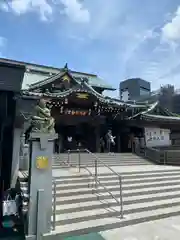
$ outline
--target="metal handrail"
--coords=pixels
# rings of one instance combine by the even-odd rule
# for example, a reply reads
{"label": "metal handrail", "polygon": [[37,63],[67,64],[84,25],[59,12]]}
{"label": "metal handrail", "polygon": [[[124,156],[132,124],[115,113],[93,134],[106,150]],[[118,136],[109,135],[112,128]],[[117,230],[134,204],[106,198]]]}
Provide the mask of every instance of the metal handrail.
{"label": "metal handrail", "polygon": [[[80,173],[81,165],[81,154],[82,152],[86,152],[90,154],[95,157],[95,176],[91,173],[89,169],[85,168],[95,180],[95,186],[97,190],[97,187],[98,183],[103,187],[120,206],[120,215],[122,219],[123,217],[123,205],[122,188],[122,176],[101,160],[98,156],[87,149],[77,149],[75,150],[68,150],[68,164],[70,167],[70,160],[69,156],[71,152],[77,152],[79,157],[78,158],[78,168]],[[117,175],[117,176],[119,180],[119,191],[120,195],[119,200],[104,186],[105,185],[101,183],[98,177],[98,172],[97,170],[98,166],[98,162],[102,163],[102,164],[110,170],[113,174]]]}
{"label": "metal handrail", "polygon": [[52,230],[55,230],[56,224],[56,181],[57,180],[53,179],[53,207],[52,222]]}
{"label": "metal handrail", "polygon": [[93,156],[106,167],[112,172],[118,176],[122,177],[121,176],[121,175],[115,171],[109,166],[105,163],[98,157],[96,157],[98,156],[87,149],[84,149],[84,151],[92,155]]}

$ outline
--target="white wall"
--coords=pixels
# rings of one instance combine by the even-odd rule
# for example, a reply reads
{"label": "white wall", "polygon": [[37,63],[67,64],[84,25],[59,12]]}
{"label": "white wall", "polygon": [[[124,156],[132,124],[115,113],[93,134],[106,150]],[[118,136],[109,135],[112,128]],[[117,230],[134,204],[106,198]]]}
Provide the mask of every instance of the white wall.
{"label": "white wall", "polygon": [[128,101],[129,99],[129,92],[130,91],[126,90],[122,92],[121,95],[121,100],[124,101]]}
{"label": "white wall", "polygon": [[167,146],[171,145],[170,134],[170,130],[168,129],[164,129],[148,127],[149,128],[145,128],[145,142],[147,147],[152,147],[163,146]]}

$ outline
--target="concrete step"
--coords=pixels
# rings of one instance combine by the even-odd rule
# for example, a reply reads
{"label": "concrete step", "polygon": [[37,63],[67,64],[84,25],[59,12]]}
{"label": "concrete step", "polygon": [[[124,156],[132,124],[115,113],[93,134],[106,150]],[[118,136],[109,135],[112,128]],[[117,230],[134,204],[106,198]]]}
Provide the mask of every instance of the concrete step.
{"label": "concrete step", "polygon": [[[95,153],[91,154],[87,153],[81,153],[80,152],[80,156],[84,157],[88,156],[92,158],[101,157],[105,158],[112,157],[127,158],[142,158],[142,157],[135,154],[129,153],[130,154],[118,153]],[[59,154],[55,154],[54,153],[53,158],[68,157],[68,155],[67,153],[61,153]],[[79,156],[79,154],[77,153],[71,153],[70,155],[69,153],[69,157],[78,156]]]}
{"label": "concrete step", "polygon": [[[121,161],[121,160],[124,161],[122,160],[127,161],[144,161],[142,160],[146,161],[145,159],[138,157],[127,157],[117,156],[113,155],[111,156],[107,155],[109,156],[97,157],[97,159],[103,160],[102,159],[105,161],[108,161],[112,159],[118,160]],[[91,156],[81,156],[80,159],[83,160],[93,160],[93,162],[96,158]],[[68,157],[69,156],[59,156],[61,157],[53,158],[55,161],[61,161],[62,159],[66,159],[67,161]],[[75,155],[68,158],[71,160],[76,159],[74,160],[79,160],[79,156],[77,155]]]}
{"label": "concrete step", "polygon": [[[136,163],[143,162],[147,162],[151,163],[149,161],[137,159],[133,160],[135,159],[105,159],[107,160],[103,159],[101,160],[105,163],[117,162],[121,163],[121,162],[125,163],[123,162],[128,163]],[[81,162],[84,163],[94,163],[95,161],[91,159],[87,159],[89,158],[85,159],[81,159]],[[78,159],[73,159],[68,162],[72,163],[78,163]],[[62,162],[61,160],[58,160],[54,161],[54,164],[57,164]],[[100,164],[101,162],[99,161],[98,163]]]}
{"label": "concrete step", "polygon": [[[95,194],[96,196],[93,201],[80,202],[78,207],[77,201],[74,203],[66,205],[61,205],[58,201],[57,208],[57,213],[60,214],[70,213],[75,212],[79,212],[89,210],[104,208],[117,207],[119,206],[117,202],[109,195],[109,199],[104,199],[104,196],[97,193]],[[123,206],[142,203],[146,203],[158,201],[167,200],[169,199],[171,203],[171,199],[180,199],[180,191],[175,190],[170,191],[172,192],[164,192],[150,193],[146,193],[146,195],[135,195],[131,196],[123,195]],[[119,200],[119,196],[116,196],[118,200]]]}
{"label": "concrete step", "polygon": [[[152,166],[152,162],[149,161],[138,156],[134,154],[110,154],[106,153],[102,154],[101,153],[97,153],[94,155],[86,153],[81,153],[80,156],[81,162],[81,166],[86,165],[86,166],[90,166],[94,165],[94,161],[97,157],[99,160],[98,166],[99,165],[100,166],[104,165],[99,161],[101,160],[105,163],[111,166],[115,166],[118,165],[122,166],[131,165],[142,165],[151,164]],[[68,158],[68,154],[64,154],[54,155],[53,158],[54,165],[53,163],[53,168],[57,168],[61,165],[68,162],[69,159],[69,163],[73,166],[75,166],[78,164],[79,158],[79,154],[77,153],[71,153]]]}
{"label": "concrete step", "polygon": [[[111,159],[103,159],[101,160],[105,163],[116,162],[123,162],[132,163],[136,162],[134,163],[138,162],[136,163],[141,162],[147,162],[151,163],[150,162],[143,159],[142,160],[140,159],[119,159],[113,158]],[[87,163],[85,162],[91,163],[92,161],[92,163],[96,160],[92,159],[84,158],[86,159],[81,159],[82,164],[83,163]],[[73,163],[78,163],[79,160],[77,159],[70,159],[70,161],[68,162]],[[60,163],[63,161],[59,160],[55,160],[54,163]],[[100,160],[99,163],[100,165]]]}
{"label": "concrete step", "polygon": [[[153,183],[158,182],[158,183],[166,181],[170,182],[173,181],[180,181],[180,175],[176,176],[173,176],[173,174],[169,180],[169,177],[162,177],[164,176],[153,178],[148,178],[140,179],[136,178],[132,179],[127,179],[124,177],[122,177],[122,181],[123,185],[127,184],[131,184],[148,183]],[[92,178],[92,180],[87,177],[86,182],[84,181],[78,182],[64,183],[60,181],[56,181],[58,191],[59,190],[64,190],[81,188],[85,188],[89,185],[87,184],[94,184],[94,178]],[[119,180],[117,176],[116,179],[108,180],[106,178],[102,179],[102,178],[100,179],[98,178],[101,183],[106,185],[106,187],[109,186],[115,186],[119,184]]]}
{"label": "concrete step", "polygon": [[[65,197],[58,195],[56,201],[57,199],[57,204],[64,205],[69,204],[73,204],[79,202],[92,202],[97,200],[97,198],[100,200],[111,200],[112,198],[108,192],[100,193],[95,193],[95,190],[93,196],[92,195],[93,191],[91,191],[85,195],[73,195],[70,197]],[[132,191],[131,190],[125,191],[123,191],[123,200],[125,197],[132,196],[137,196],[141,194],[141,196],[145,196],[149,194],[149,195],[158,193],[158,194],[167,192],[167,194],[172,192],[173,191],[179,191],[180,187],[180,185],[176,186],[165,186],[160,188],[154,189],[153,187],[147,190],[146,188],[142,191],[136,190],[136,189]],[[114,197],[119,198],[119,190],[115,191],[110,192],[112,193]]]}
{"label": "concrete step", "polygon": [[[86,221],[93,220],[103,219],[111,217],[119,217],[120,215],[120,208],[119,206],[115,206],[113,207],[93,209],[81,211],[77,211],[69,213],[59,214],[56,215],[56,226],[60,224],[61,225],[63,225],[73,223],[82,222]],[[124,216],[128,218],[128,214],[130,214],[134,213],[134,215],[140,212],[144,212],[145,216],[147,211],[151,211],[159,209],[164,209],[170,207],[179,206],[180,209],[180,205],[179,203],[180,199],[180,196],[179,198],[170,200],[169,202],[169,199],[163,200],[159,200],[151,202],[146,203],[133,203],[128,205],[124,205]]]}
{"label": "concrete step", "polygon": [[[146,183],[132,184],[122,184],[122,187],[123,191],[128,190],[138,189],[140,190],[152,188],[159,188],[165,186],[176,186],[180,184],[180,180],[176,181],[165,181],[161,183]],[[80,188],[78,189],[74,188],[70,190],[58,190],[58,187],[57,190],[57,196],[63,196],[80,195],[89,193],[89,189],[86,188],[88,187],[83,187],[85,188]],[[114,186],[106,186],[107,189],[112,192],[115,191],[117,191],[119,188],[120,187],[116,185]],[[107,191],[103,188],[99,187],[98,191],[101,193],[105,192]]]}
{"label": "concrete step", "polygon": [[[133,180],[138,179],[144,181],[144,180],[149,181],[152,179],[153,180],[154,178],[159,179],[173,177],[180,177],[180,171],[176,171],[178,172],[167,172],[159,173],[143,174],[136,174],[128,175],[122,174],[122,178],[125,179],[129,179]],[[89,183],[89,179],[88,178],[84,176],[85,177],[81,176],[83,177],[78,177],[74,179],[75,178],[65,179],[61,177],[56,177],[56,181],[57,183],[66,184],[72,184],[70,183],[76,184],[85,183]],[[108,181],[108,182],[112,182],[117,180],[117,176],[115,175],[111,175],[107,174],[107,176],[101,176],[103,175],[98,176],[98,178],[102,183]]]}
{"label": "concrete step", "polygon": [[[117,174],[119,174],[124,177],[133,178],[137,176],[143,178],[147,176],[152,176],[152,177],[157,175],[164,175],[168,174],[172,175],[176,174],[180,174],[180,169],[179,167],[175,167],[163,166],[153,165],[153,168],[151,168],[150,169],[148,165],[146,171],[144,168],[140,169],[139,166],[134,171],[134,168],[131,168],[129,171],[129,167],[127,172],[127,168],[123,168],[120,173],[119,169],[120,168],[116,169]],[[79,173],[76,168],[69,168],[68,170],[69,174],[67,175],[62,175],[62,173],[61,169],[57,170],[59,172],[59,176],[55,175],[56,180],[60,179],[65,180],[73,180],[84,179],[82,178],[87,179],[87,172],[86,170],[82,171]],[[102,177],[110,177],[110,178],[115,176],[117,175],[111,172],[112,171],[104,172],[104,169],[101,168],[97,170],[103,170],[98,172],[98,176],[101,178]],[[90,170],[92,173],[94,171],[94,167],[93,170],[91,168]]]}
{"label": "concrete step", "polygon": [[[113,167],[118,166],[129,166],[144,165],[150,165],[147,163],[132,163],[134,164],[130,163],[129,164],[127,163],[110,163],[107,165],[111,166],[115,166]],[[90,164],[91,163],[85,163],[83,164],[82,162],[81,167],[93,167],[94,165],[94,163]],[[53,165],[52,169],[53,167],[53,169],[57,169],[61,168],[61,164],[57,164],[59,165]],[[70,163],[70,166],[72,167],[76,167],[79,165],[75,163],[73,164]],[[105,165],[103,164],[98,164],[99,168],[101,165],[101,167]]]}
{"label": "concrete step", "polygon": [[[137,166],[130,169],[127,167],[119,168],[122,180],[124,218],[120,220],[120,206],[104,188],[99,184],[97,190],[93,186],[94,180],[83,168],[80,173],[70,168],[69,176],[61,176],[56,178],[57,189],[56,208],[56,232],[62,233],[62,236],[68,236],[111,229],[143,222],[151,221],[172,216],[177,216],[178,212],[180,215],[180,168],[176,168],[164,166],[156,166],[150,165],[146,166]],[[111,172],[105,172],[106,168],[99,167],[98,171],[100,182],[110,191],[113,196],[119,200],[119,183],[116,175]],[[90,168],[91,173],[95,168]],[[60,174],[61,170],[57,170],[56,171]],[[112,168],[116,170],[117,168]]]}
{"label": "concrete step", "polygon": [[84,234],[92,232],[98,232],[107,230],[114,229],[130,225],[151,221],[180,215],[180,206],[176,206],[172,204],[172,205],[166,208],[161,208],[148,211],[147,211],[145,215],[144,212],[137,212],[136,214],[132,213],[127,216],[125,215],[124,219],[120,219],[119,217],[111,217],[96,219],[85,221],[74,223],[70,223],[62,225],[57,226],[55,231],[53,232],[57,233],[57,232],[62,234],[61,237],[75,236],[80,234]]}
{"label": "concrete step", "polygon": [[[93,155],[81,154],[80,157],[82,159],[97,159],[95,158],[107,160],[110,159],[118,159],[131,160],[129,159],[134,160],[143,160],[145,159],[141,157],[136,155],[128,156],[118,155],[114,154],[108,155],[110,154],[105,154],[101,156],[97,154]],[[57,156],[53,156],[53,158],[54,160],[69,159],[67,158],[71,159],[76,158],[74,159],[79,159],[79,155],[78,154],[70,155],[68,158],[68,155],[61,155],[61,154]]]}

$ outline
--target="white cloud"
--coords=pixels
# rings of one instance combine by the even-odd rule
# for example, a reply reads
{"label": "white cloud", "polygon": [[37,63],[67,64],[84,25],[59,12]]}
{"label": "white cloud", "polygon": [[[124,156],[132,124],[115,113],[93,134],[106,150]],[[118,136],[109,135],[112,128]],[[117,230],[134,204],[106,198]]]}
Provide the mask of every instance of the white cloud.
{"label": "white cloud", "polygon": [[9,8],[8,10],[9,6],[8,2],[4,2],[4,1],[0,3],[0,10],[2,10],[8,12]]}
{"label": "white cloud", "polygon": [[78,0],[60,0],[64,7],[63,13],[65,13],[72,22],[81,23],[86,23],[90,21],[90,14],[88,10],[83,5],[83,3]]}
{"label": "white cloud", "polygon": [[7,11],[11,11],[16,14],[19,15],[24,14],[28,12],[37,12],[40,16],[41,20],[45,21],[49,19],[49,17],[51,17],[53,10],[52,12],[52,7],[48,2],[47,0],[15,0],[9,1],[7,0],[7,4],[5,5],[6,4],[1,5],[1,9]]}
{"label": "white cloud", "polygon": [[[90,68],[91,72],[97,72],[116,87],[118,87],[119,81],[129,77],[140,77],[152,81],[153,88],[158,88],[160,84],[167,83],[179,83],[180,72],[174,73],[174,69],[179,63],[180,48],[177,46],[180,41],[180,7],[173,5],[173,9],[177,9],[173,15],[169,8],[171,0],[150,1],[146,0],[144,4],[138,0],[9,0],[9,6],[4,6],[4,10],[10,10],[18,15],[24,14],[30,12],[35,12],[39,14],[42,20],[48,20],[55,12],[54,23],[60,32],[61,39],[72,41],[72,45],[68,43],[67,52],[69,48],[72,52],[78,46],[77,53],[79,56],[79,63],[83,58],[82,69]],[[176,46],[176,51],[173,51],[172,46]],[[142,8],[144,11],[137,11]],[[61,27],[58,26],[61,22]]]}
{"label": "white cloud", "polygon": [[[46,21],[50,19],[55,11],[59,11],[60,14],[65,14],[72,22],[79,23],[86,23],[90,21],[90,14],[88,10],[83,4],[84,3],[77,0],[5,0],[8,2],[6,3],[4,2],[0,4],[1,11],[2,10],[7,12],[11,10],[14,14],[19,15],[25,14],[29,12],[37,12],[40,16],[41,20]],[[56,8],[53,7],[56,6]]]}
{"label": "white cloud", "polygon": [[162,29],[162,38],[164,41],[171,42],[180,42],[180,6],[179,6],[176,11],[173,18],[167,23],[166,23]]}

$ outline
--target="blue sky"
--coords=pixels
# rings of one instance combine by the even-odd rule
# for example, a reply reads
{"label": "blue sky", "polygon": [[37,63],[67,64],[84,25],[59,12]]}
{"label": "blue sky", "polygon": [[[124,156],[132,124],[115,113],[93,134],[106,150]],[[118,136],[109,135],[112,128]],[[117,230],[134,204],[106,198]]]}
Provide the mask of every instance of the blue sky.
{"label": "blue sky", "polygon": [[[151,82],[153,90],[159,88],[160,85],[170,83],[180,88],[180,0],[88,0],[0,0],[0,56],[18,60],[50,65],[57,67],[62,67],[67,61],[70,68],[79,71],[83,71],[97,74],[112,85],[117,88],[120,81],[130,77],[141,77]],[[117,95],[116,91],[113,95]]]}

